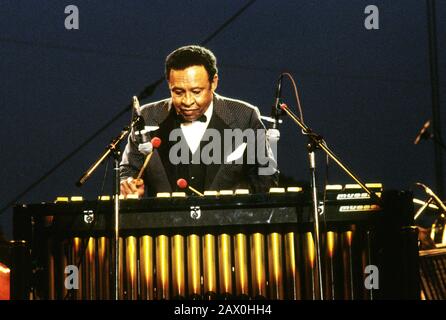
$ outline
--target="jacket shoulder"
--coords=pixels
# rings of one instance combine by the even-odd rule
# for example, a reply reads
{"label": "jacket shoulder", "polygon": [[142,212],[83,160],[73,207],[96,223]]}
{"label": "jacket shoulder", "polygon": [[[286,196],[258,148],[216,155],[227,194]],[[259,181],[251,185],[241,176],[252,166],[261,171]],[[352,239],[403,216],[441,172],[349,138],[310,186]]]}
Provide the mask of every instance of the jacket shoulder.
{"label": "jacket shoulder", "polygon": [[261,122],[260,117],[260,113],[259,108],[245,101],[237,99],[217,95],[216,97],[218,102],[222,107],[220,110],[220,114],[228,120],[228,122],[236,124],[237,127],[250,127],[254,124]]}
{"label": "jacket shoulder", "polygon": [[142,117],[146,120],[146,124],[151,123],[153,124],[162,122],[168,114],[171,103],[171,99],[167,98],[169,99],[158,100],[160,101],[153,102],[146,104],[142,105],[140,109]]}
{"label": "jacket shoulder", "polygon": [[218,101],[219,100],[220,100],[227,105],[233,108],[238,108],[247,112],[258,112],[259,108],[245,101],[237,99],[226,97],[220,95],[216,95]]}

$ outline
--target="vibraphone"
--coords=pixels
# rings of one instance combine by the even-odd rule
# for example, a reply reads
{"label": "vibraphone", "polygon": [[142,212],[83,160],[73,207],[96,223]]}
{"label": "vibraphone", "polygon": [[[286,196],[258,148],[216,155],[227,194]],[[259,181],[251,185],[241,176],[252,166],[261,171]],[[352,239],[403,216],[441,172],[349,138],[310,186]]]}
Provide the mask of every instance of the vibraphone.
{"label": "vibraphone", "polygon": [[[257,195],[233,195],[215,194],[199,197],[176,194],[165,197],[122,200],[121,205],[120,228],[120,299],[319,299],[318,276],[313,238],[311,204],[307,196],[298,190],[290,189],[286,192]],[[335,188],[328,191],[327,200],[321,210],[323,291],[325,299],[417,298],[418,291],[416,258],[417,254],[416,234],[406,217],[413,212],[411,195],[404,192],[384,192],[382,206],[371,203],[369,198],[359,190]],[[31,254],[33,278],[28,285],[34,299],[110,299],[113,288],[112,229],[113,203],[108,198],[95,201],[70,201],[16,206],[14,214],[14,238],[27,241]],[[376,265],[380,271],[379,290],[369,290],[365,284],[368,265]],[[78,290],[71,290],[67,284],[67,266],[78,266]]]}

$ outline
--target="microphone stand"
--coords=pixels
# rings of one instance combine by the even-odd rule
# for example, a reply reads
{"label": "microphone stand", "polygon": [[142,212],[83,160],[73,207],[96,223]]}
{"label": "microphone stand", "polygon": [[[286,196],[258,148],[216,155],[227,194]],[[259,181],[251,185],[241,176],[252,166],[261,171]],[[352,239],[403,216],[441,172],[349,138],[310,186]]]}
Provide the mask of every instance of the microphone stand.
{"label": "microphone stand", "polygon": [[309,141],[307,145],[310,167],[311,181],[314,224],[315,242],[317,263],[318,279],[319,292],[321,300],[324,300],[322,273],[321,252],[320,241],[319,218],[317,193],[316,180],[316,172],[315,149],[321,149],[335,162],[356,182],[365,190],[372,200],[381,203],[381,199],[372,191],[345,165],[338,158],[329,148],[321,136],[315,133],[298,118],[285,104],[281,104],[280,109],[284,111],[302,130],[302,133],[308,137]]}
{"label": "microphone stand", "polygon": [[431,201],[435,201],[439,207],[440,213],[446,213],[446,206],[440,198],[428,187],[422,183],[417,182],[416,185],[421,186],[430,197],[428,203],[428,205]]}
{"label": "microphone stand", "polygon": [[[114,216],[114,231],[113,246],[114,250],[111,253],[111,260],[114,267],[112,269],[112,278],[114,282],[114,292],[111,294],[115,301],[119,299],[120,284],[119,261],[121,261],[121,254],[119,246],[119,228],[120,206],[120,185],[119,166],[121,154],[119,149],[119,145],[130,132],[129,127],[125,127],[121,132],[106,148],[104,152],[82,176],[76,183],[79,188],[86,182],[101,163],[111,154],[112,154],[114,161],[114,166],[113,173],[114,171],[113,192],[114,196],[113,200]],[[138,115],[131,123],[130,128],[133,128],[141,119]]]}
{"label": "microphone stand", "polygon": [[437,138],[437,137],[434,133],[433,135],[429,137],[432,141],[438,145],[446,151],[446,146],[442,141],[441,139]]}

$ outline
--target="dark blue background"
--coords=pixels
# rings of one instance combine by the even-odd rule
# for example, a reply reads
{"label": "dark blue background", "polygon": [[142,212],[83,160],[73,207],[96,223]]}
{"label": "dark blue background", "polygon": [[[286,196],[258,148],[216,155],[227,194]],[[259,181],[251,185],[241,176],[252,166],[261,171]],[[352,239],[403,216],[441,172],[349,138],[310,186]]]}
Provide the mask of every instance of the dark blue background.
{"label": "dark blue background", "polygon": [[[431,117],[431,93],[428,56],[428,35],[426,2],[419,0],[270,1],[258,0],[207,45],[219,59],[220,94],[244,100],[258,106],[264,115],[269,115],[277,76],[284,70],[294,75],[300,90],[306,123],[325,137],[332,150],[366,182],[382,182],[386,188],[412,189],[414,182],[421,181],[434,188],[433,142],[427,141],[415,146],[413,140],[423,123]],[[0,102],[1,170],[0,203],[2,207],[54,165],[131,102],[131,97],[162,76],[164,57],[176,47],[203,41],[248,1],[49,1],[1,0],[0,5]],[[129,114],[122,117],[47,179],[18,202],[25,203],[52,201],[58,196],[80,195],[94,199],[100,192],[104,167],[80,190],[73,184],[129,121]],[[279,146],[279,164],[282,173],[300,180],[308,180],[305,140],[289,119],[285,119]],[[440,80],[445,78],[446,1],[436,1],[439,69]],[[71,4],[77,5],[80,12],[80,29],[68,31],[64,28],[65,7]],[[364,26],[364,8],[371,3],[379,8],[380,30],[366,30]],[[330,170],[330,183],[347,183],[352,182],[332,164]],[[11,208],[0,219],[4,233],[11,238]],[[289,83],[284,84],[284,99],[294,108],[296,104]],[[164,82],[149,101],[163,98],[169,95]],[[319,153],[319,175],[323,178],[323,154]],[[445,100],[445,83],[440,82],[440,99]],[[110,194],[111,182],[109,172],[104,194]],[[446,119],[443,102],[442,119]]]}

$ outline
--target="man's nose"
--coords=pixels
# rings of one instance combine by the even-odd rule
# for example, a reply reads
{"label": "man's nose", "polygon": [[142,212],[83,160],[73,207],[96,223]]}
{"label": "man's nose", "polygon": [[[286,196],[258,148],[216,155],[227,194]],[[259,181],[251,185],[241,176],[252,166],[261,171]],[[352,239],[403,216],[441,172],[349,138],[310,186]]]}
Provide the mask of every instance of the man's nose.
{"label": "man's nose", "polygon": [[193,95],[191,93],[187,93],[187,91],[185,95],[183,98],[182,104],[188,107],[194,104],[195,101]]}

